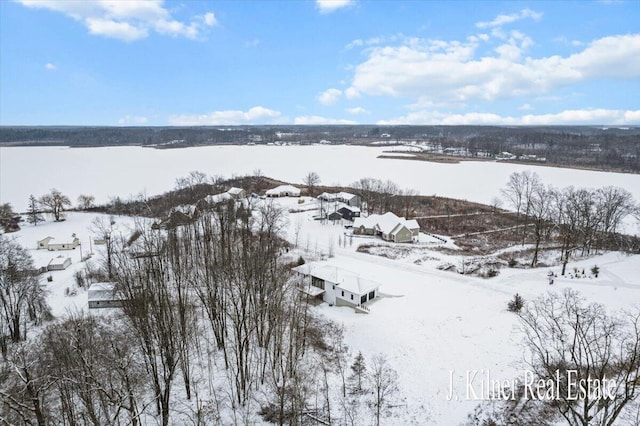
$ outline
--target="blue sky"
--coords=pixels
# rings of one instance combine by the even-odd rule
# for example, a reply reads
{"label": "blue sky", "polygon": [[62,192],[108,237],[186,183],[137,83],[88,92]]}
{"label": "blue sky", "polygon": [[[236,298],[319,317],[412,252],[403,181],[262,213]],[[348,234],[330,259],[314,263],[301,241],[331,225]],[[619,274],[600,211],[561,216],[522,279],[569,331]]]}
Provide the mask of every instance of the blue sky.
{"label": "blue sky", "polygon": [[381,1],[347,0],[247,1],[21,0],[0,2],[0,125],[236,125],[249,124],[496,124],[501,125],[572,124],[640,125],[640,2],[636,1],[445,1]]}

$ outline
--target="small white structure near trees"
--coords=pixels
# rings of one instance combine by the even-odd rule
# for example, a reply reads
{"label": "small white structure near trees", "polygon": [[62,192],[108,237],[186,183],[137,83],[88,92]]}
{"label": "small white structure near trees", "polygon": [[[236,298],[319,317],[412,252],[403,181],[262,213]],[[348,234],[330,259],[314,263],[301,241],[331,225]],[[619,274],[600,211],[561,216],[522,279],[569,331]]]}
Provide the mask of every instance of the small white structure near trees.
{"label": "small white structure near trees", "polygon": [[245,197],[246,193],[244,189],[236,187],[232,187],[226,192],[230,195],[235,199],[237,200]]}
{"label": "small white structure near trees", "polygon": [[301,190],[291,185],[281,185],[277,187],[266,191],[266,197],[300,197]]}
{"label": "small white structure near trees", "polygon": [[73,239],[72,242],[58,243],[54,243],[50,242],[55,238],[50,236],[38,241],[38,249],[46,249],[50,251],[61,250],[72,250],[80,246],[80,240],[76,237],[76,233],[72,235]]}
{"label": "small white structure near trees", "polygon": [[123,295],[115,289],[115,283],[93,283],[88,290],[88,305],[89,309],[110,308],[121,308],[125,299]]}
{"label": "small white structure near trees", "polygon": [[65,270],[65,269],[72,264],[71,258],[70,258],[66,256],[60,255],[51,259],[47,266],[47,271],[61,270]]}

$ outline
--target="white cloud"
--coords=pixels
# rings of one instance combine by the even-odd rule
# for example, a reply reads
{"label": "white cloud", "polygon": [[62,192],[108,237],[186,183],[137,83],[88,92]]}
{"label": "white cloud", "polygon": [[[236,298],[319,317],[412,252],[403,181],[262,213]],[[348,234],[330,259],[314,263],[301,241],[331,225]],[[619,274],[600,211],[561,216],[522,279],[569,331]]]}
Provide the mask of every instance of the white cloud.
{"label": "white cloud", "polygon": [[539,58],[523,57],[526,50],[533,42],[529,37],[516,31],[505,34],[507,42],[495,48],[495,53],[477,57],[478,40],[468,40],[464,42],[416,39],[406,40],[399,46],[379,46],[371,49],[366,60],[355,67],[351,86],[343,92],[349,98],[358,95],[385,95],[415,99],[429,99],[436,103],[461,103],[472,99],[491,100],[529,95],[541,95],[555,88],[567,86],[591,79],[604,78],[638,78],[640,74],[640,34],[634,34],[605,37],[592,42],[579,52],[565,57],[557,55]]}
{"label": "white cloud", "polygon": [[203,17],[203,19],[206,25],[209,26],[213,26],[217,24],[217,20],[214,13],[212,12],[207,12]]}
{"label": "white cloud", "polygon": [[518,107],[518,110],[525,111],[531,110],[534,108],[528,103],[526,103]]}
{"label": "white cloud", "polygon": [[142,27],[138,27],[127,22],[119,22],[107,19],[86,18],[85,24],[91,34],[104,36],[129,42],[144,38],[148,36],[148,30]]}
{"label": "white cloud", "polygon": [[50,71],[54,71],[58,68],[57,67],[55,64],[51,63],[46,63],[45,65],[45,69]]}
{"label": "white cloud", "polygon": [[118,124],[121,125],[143,125],[147,123],[148,123],[148,118],[143,116],[134,116],[126,115],[118,120]]}
{"label": "white cloud", "polygon": [[335,103],[339,99],[342,94],[342,90],[331,88],[319,94],[317,97],[318,102],[324,105],[331,105]]}
{"label": "white cloud", "polygon": [[354,99],[360,97],[360,94],[358,90],[353,87],[350,87],[344,91],[345,95],[347,98],[348,99]]}
{"label": "white cloud", "polygon": [[316,0],[316,6],[321,13],[330,13],[342,8],[352,5],[354,2],[354,0]]}
{"label": "white cloud", "polygon": [[173,18],[170,12],[163,6],[164,0],[130,0],[124,1],[114,0],[16,0],[28,8],[46,9],[62,13],[81,23],[93,34],[129,42],[147,37],[151,31],[175,37],[185,37],[193,39],[201,38],[205,28],[218,24],[214,13],[209,12],[201,16],[196,16],[189,22],[183,22]]}
{"label": "white cloud", "polygon": [[246,111],[236,110],[229,110],[215,111],[207,114],[191,115],[173,115],[169,117],[169,124],[174,125],[187,126],[210,125],[232,125],[255,124],[274,124],[276,119],[281,117],[281,112],[259,106],[255,106]]}
{"label": "white cloud", "polygon": [[347,108],[345,111],[350,114],[354,115],[369,114],[369,111],[362,107],[355,107],[351,108]]}
{"label": "white cloud", "polygon": [[503,14],[499,15],[491,21],[485,22],[480,22],[476,23],[476,28],[491,28],[498,27],[524,19],[528,18],[532,19],[536,21],[540,20],[543,14],[529,9],[524,9],[519,12],[512,14]]}
{"label": "white cloud", "polygon": [[640,110],[581,109],[583,110],[567,110],[557,113],[533,115],[529,114],[518,117],[504,116],[491,113],[470,112],[459,114],[452,114],[429,110],[417,111],[404,116],[377,122],[382,125],[514,125],[640,125]]}
{"label": "white cloud", "polygon": [[299,116],[294,119],[294,124],[299,125],[336,125],[345,124],[343,125],[357,124],[357,122],[351,120],[341,119],[328,118],[320,116],[313,115],[311,116]]}

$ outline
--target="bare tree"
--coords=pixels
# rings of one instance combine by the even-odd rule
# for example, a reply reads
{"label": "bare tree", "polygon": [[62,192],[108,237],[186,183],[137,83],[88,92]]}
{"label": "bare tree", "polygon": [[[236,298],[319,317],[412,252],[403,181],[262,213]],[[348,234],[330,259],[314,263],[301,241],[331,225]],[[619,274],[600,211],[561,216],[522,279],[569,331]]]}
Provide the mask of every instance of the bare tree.
{"label": "bare tree", "polygon": [[310,172],[303,178],[303,182],[309,189],[310,194],[313,195],[314,190],[317,185],[321,182],[320,176],[315,172]]}
{"label": "bare tree", "polygon": [[531,263],[531,267],[535,267],[537,264],[541,241],[545,234],[545,230],[548,226],[551,212],[552,194],[554,189],[545,187],[541,184],[537,184],[532,188],[529,201],[528,200],[530,215],[533,220],[534,234],[535,244],[534,251]]}
{"label": "bare tree", "polygon": [[[567,289],[562,294],[550,293],[527,305],[519,314],[525,344],[529,352],[528,364],[531,370],[531,383],[545,382],[543,393],[547,391],[549,380],[559,386],[551,401],[541,401],[548,405],[570,425],[592,425],[609,426],[614,424],[627,405],[637,398],[637,384],[640,379],[640,311],[614,316],[607,313],[602,305],[593,303],[588,305],[575,291]],[[525,379],[525,399],[541,399],[526,393],[532,393],[535,386],[527,388]],[[584,393],[581,387],[591,389]],[[596,393],[596,385],[601,390]]]}
{"label": "bare tree", "polygon": [[535,188],[541,185],[539,176],[534,172],[528,170],[521,172],[515,172],[511,174],[508,182],[506,188],[501,190],[503,197],[505,197],[509,205],[515,209],[518,222],[522,214],[524,219],[522,228],[522,244],[524,245],[526,235],[528,218],[532,205],[532,199]]}
{"label": "bare tree", "polygon": [[95,198],[95,197],[91,195],[82,194],[78,196],[77,200],[77,204],[79,209],[86,210],[94,206]]}
{"label": "bare tree", "polygon": [[0,411],[0,421],[5,425],[19,424],[45,426],[51,423],[52,416],[46,400],[56,379],[47,372],[45,357],[42,352],[40,345],[35,342],[22,342],[13,346],[4,365],[0,364]]}
{"label": "bare tree", "polygon": [[595,195],[597,199],[598,209],[601,215],[601,231],[606,235],[610,236],[616,233],[620,224],[624,218],[633,213],[635,206],[632,194],[622,188],[616,187],[608,186],[597,190]]}
{"label": "bare tree", "polygon": [[60,221],[64,219],[64,212],[67,208],[71,206],[71,202],[68,197],[64,195],[56,189],[52,189],[50,193],[42,196],[39,201],[41,205],[45,207],[53,216],[55,221]]}
{"label": "bare tree", "polygon": [[373,394],[373,400],[375,408],[376,424],[379,426],[382,413],[388,404],[389,400],[398,390],[398,377],[397,373],[389,364],[385,356],[380,354],[375,356],[372,360],[371,368],[368,374],[368,378]]}
{"label": "bare tree", "polygon": [[40,324],[42,320],[50,317],[50,312],[45,300],[46,290],[39,282],[33,262],[29,253],[16,242],[9,240],[5,237],[0,235],[0,316],[2,320],[0,332],[2,336],[9,335],[12,341],[17,342],[25,337],[28,323]]}
{"label": "bare tree", "polygon": [[113,278],[113,257],[117,241],[114,233],[115,219],[112,215],[107,218],[103,216],[98,216],[92,220],[90,229],[96,237],[104,242],[106,250],[106,271],[109,279]]}

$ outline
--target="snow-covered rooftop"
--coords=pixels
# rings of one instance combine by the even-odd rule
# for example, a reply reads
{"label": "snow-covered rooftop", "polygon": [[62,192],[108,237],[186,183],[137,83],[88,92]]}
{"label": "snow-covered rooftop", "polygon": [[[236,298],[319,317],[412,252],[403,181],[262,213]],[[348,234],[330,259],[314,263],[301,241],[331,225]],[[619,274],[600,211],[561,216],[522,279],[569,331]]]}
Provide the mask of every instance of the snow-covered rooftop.
{"label": "snow-covered rooftop", "polygon": [[367,217],[362,217],[354,219],[354,228],[359,228],[361,225],[368,229],[376,228],[384,234],[390,234],[395,231],[396,232],[403,226],[404,226],[411,230],[418,229],[420,228],[418,223],[415,219],[407,220],[403,217],[399,217],[392,212],[388,212],[382,215],[373,214]]}
{"label": "snow-covered rooftop", "polygon": [[231,187],[227,192],[228,194],[236,196],[240,195],[244,190],[241,188],[235,187]]}
{"label": "snow-covered rooftop", "polygon": [[49,263],[50,266],[63,266],[67,259],[71,260],[70,259],[68,256],[59,255],[51,259],[51,260]]}
{"label": "snow-covered rooftop", "polygon": [[104,282],[102,283],[95,283],[90,286],[87,293],[88,301],[118,300],[122,299],[122,296],[115,291],[115,283]]}
{"label": "snow-covered rooftop", "polygon": [[359,212],[361,211],[360,208],[352,206],[346,205],[342,207],[341,206],[341,210],[343,208],[349,210],[353,212]]}
{"label": "snow-covered rooftop", "polygon": [[173,207],[172,211],[175,212],[179,212],[189,216],[192,216],[196,209],[197,208],[193,205],[180,205]]}
{"label": "snow-covered rooftop", "polygon": [[300,194],[300,189],[297,188],[291,185],[281,185],[277,187],[272,189],[267,190],[266,193],[268,195],[278,194],[285,193]]}
{"label": "snow-covered rooftop", "polygon": [[213,195],[209,195],[205,197],[205,201],[210,204],[218,204],[231,199],[233,198],[231,194],[227,192],[223,193]]}
{"label": "snow-covered rooftop", "polygon": [[341,289],[359,295],[363,295],[378,288],[380,284],[374,281],[363,278],[353,272],[321,262],[313,262],[293,268],[294,271],[301,273],[305,275],[310,275],[334,284]]}

